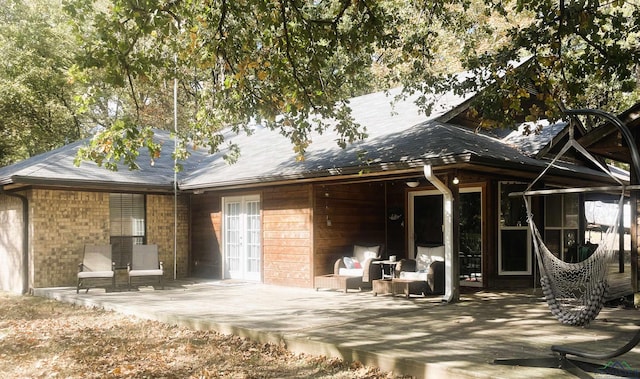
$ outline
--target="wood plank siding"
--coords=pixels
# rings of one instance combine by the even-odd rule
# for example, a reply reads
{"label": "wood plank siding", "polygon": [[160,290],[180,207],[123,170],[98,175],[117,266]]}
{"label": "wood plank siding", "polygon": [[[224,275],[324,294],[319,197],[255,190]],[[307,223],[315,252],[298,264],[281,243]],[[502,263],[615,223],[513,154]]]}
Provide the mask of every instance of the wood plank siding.
{"label": "wood plank siding", "polygon": [[276,187],[270,187],[262,192],[263,259],[263,283],[291,286],[306,287],[312,286],[312,239],[311,184]]}
{"label": "wood plank siding", "polygon": [[190,231],[191,235],[190,240],[191,244],[190,253],[190,269],[191,275],[198,277],[204,277],[220,279],[222,271],[222,252],[221,245],[222,235],[221,226],[222,222],[221,201],[221,197],[216,194],[206,193],[208,194],[196,195],[191,196],[191,226]]}
{"label": "wood plank siding", "polygon": [[262,271],[262,279],[263,283],[291,286],[312,286],[312,265],[311,184],[272,187],[251,193],[244,192],[208,193],[191,196],[191,271],[194,276],[222,279],[223,260],[222,209],[222,197],[260,193],[261,197]]}
{"label": "wood plank siding", "polygon": [[386,218],[385,203],[385,188],[383,183],[357,183],[355,184],[327,185],[315,185],[314,190],[314,259],[315,263],[314,275],[321,275],[333,272],[333,266],[336,260],[342,257],[352,255],[354,244],[385,245],[385,222]]}

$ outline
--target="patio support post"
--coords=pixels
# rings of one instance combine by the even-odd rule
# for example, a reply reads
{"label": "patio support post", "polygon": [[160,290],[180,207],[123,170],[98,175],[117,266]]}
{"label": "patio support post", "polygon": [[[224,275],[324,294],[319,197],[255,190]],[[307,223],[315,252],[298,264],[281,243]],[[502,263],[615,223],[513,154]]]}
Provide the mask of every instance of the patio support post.
{"label": "patio support post", "polygon": [[443,300],[450,303],[459,301],[459,279],[454,277],[454,270],[453,263],[454,259],[453,248],[453,195],[450,189],[433,174],[431,165],[424,165],[424,174],[427,180],[433,184],[443,195],[443,214],[444,226],[443,231],[445,251],[445,292]]}

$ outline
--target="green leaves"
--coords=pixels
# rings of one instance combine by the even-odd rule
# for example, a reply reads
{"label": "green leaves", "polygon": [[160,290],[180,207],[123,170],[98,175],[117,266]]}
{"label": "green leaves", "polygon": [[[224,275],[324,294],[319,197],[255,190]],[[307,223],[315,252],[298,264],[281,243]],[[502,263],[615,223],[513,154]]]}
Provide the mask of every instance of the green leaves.
{"label": "green leaves", "polygon": [[89,145],[81,147],[74,162],[78,167],[83,160],[90,160],[95,162],[99,167],[103,166],[109,170],[114,171],[118,171],[118,164],[122,163],[132,170],[139,169],[139,164],[138,159],[140,148],[145,148],[149,151],[150,160],[149,164],[153,166],[155,158],[158,158],[161,152],[161,146],[153,141],[153,131],[149,128],[141,128],[125,119],[119,119],[107,129],[99,133],[90,141]]}
{"label": "green leaves", "polygon": [[0,9],[0,166],[12,163],[55,148],[80,137],[83,132],[81,122],[72,105],[74,95],[78,93],[78,85],[67,80],[66,72],[72,63],[72,59],[76,46],[56,1],[39,1],[7,0]]}
{"label": "green leaves", "polygon": [[[0,80],[4,80],[0,105],[7,126],[0,153],[15,145],[22,156],[60,144],[59,136],[78,138],[95,127],[106,129],[78,159],[89,159],[113,169],[112,163],[120,161],[135,169],[135,154],[125,151],[153,140],[146,134],[153,128],[174,129],[173,86],[178,79],[178,130],[184,145],[176,157],[188,157],[187,142],[215,153],[224,141],[219,132],[225,128],[247,133],[250,124],[258,122],[289,138],[298,159],[303,160],[314,133],[332,133],[341,148],[366,136],[364,128],[356,123],[345,100],[351,97],[403,84],[405,93],[475,92],[487,88],[473,105],[472,113],[484,127],[503,126],[541,117],[558,118],[563,107],[593,107],[616,112],[638,100],[637,67],[640,57],[640,9],[635,3],[619,0],[609,3],[587,0],[559,3],[546,0],[497,1],[493,0],[420,1],[382,0],[275,1],[185,0],[62,0],[67,17],[52,11],[49,24],[44,2],[28,7],[20,0],[11,0],[12,7],[4,7],[0,49],[3,53]],[[433,106],[433,99],[422,95],[417,102],[428,115]],[[39,126],[28,130],[44,138],[34,139],[19,131],[24,124]],[[459,80],[451,74],[467,69],[466,80]],[[525,66],[513,69],[525,56],[530,58]],[[230,149],[229,160],[237,159],[240,152]],[[55,111],[56,117],[44,117],[44,110]],[[17,116],[9,114],[16,109],[23,111]],[[54,135],[44,130],[64,131]],[[51,136],[52,145],[42,143]],[[154,155],[158,149],[148,146]]]}
{"label": "green leaves", "polygon": [[[535,18],[530,24],[511,28],[507,36],[512,42],[503,46],[495,52],[489,52],[483,60],[468,60],[468,67],[476,70],[485,68],[488,60],[493,61],[494,73],[509,66],[502,53],[507,52],[520,52],[531,55],[531,62],[511,79],[502,79],[495,81],[503,95],[501,101],[481,99],[474,105],[479,117],[497,125],[510,125],[520,120],[531,120],[538,117],[547,117],[552,120],[561,117],[562,108],[597,108],[616,113],[625,109],[639,100],[637,66],[640,61],[640,50],[638,46],[640,31],[637,18],[629,16],[638,14],[638,4],[626,1],[617,1],[613,3],[601,3],[595,0],[565,2],[561,10],[557,3],[540,0],[518,1],[517,12],[531,12]],[[522,104],[521,89],[526,89],[537,95],[526,104]]]}

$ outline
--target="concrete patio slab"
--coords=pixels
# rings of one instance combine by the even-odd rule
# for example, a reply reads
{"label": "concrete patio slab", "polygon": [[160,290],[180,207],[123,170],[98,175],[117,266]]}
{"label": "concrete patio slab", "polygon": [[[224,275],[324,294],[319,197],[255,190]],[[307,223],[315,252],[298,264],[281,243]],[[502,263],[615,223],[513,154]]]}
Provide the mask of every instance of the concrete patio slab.
{"label": "concrete patio slab", "polygon": [[[283,287],[233,281],[194,281],[167,282],[165,291],[142,286],[138,291],[109,291],[94,289],[76,295],[75,287],[36,289],[33,294],[79,305],[97,307],[143,318],[199,329],[207,329],[250,338],[258,341],[283,344],[293,352],[331,356],[378,367],[383,370],[419,378],[575,378],[572,374],[556,368],[498,365],[493,363],[496,358],[552,358],[551,345],[566,345],[594,352],[612,351],[626,343],[637,329],[640,321],[638,310],[619,307],[607,307],[589,327],[574,327],[562,325],[550,315],[545,302],[532,290],[520,292],[472,292],[463,294],[459,303],[444,304],[439,297],[410,297],[383,295],[374,296],[371,292],[345,292]],[[603,365],[607,363],[624,364],[640,372],[640,348],[635,348],[612,362],[595,362]],[[596,371],[593,377],[608,377]]]}

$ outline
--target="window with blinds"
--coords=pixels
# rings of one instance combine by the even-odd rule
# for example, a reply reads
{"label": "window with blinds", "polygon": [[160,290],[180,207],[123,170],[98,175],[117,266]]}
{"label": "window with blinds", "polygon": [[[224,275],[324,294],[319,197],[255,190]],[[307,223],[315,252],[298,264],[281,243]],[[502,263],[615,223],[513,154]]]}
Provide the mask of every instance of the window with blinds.
{"label": "window with blinds", "polygon": [[145,196],[141,194],[130,194],[112,193],[110,196],[110,241],[112,245],[112,249],[113,259],[117,268],[126,268],[131,259],[132,246],[135,244],[144,244],[146,237]]}

